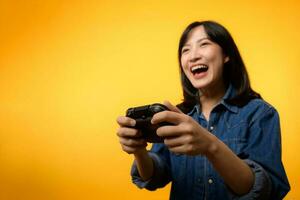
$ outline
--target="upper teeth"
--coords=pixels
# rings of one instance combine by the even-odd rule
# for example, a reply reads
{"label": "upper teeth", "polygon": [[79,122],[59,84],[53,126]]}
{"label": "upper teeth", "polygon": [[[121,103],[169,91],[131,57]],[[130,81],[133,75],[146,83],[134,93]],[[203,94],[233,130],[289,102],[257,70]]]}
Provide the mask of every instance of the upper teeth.
{"label": "upper teeth", "polygon": [[192,72],[193,72],[198,69],[208,68],[206,67],[208,66],[202,65],[196,65],[198,66],[194,66],[191,68]]}

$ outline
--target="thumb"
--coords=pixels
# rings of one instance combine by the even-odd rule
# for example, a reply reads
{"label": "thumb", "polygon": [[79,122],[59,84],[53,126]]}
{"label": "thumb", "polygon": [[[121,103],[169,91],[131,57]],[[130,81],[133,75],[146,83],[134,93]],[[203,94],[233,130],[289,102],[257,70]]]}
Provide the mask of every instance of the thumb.
{"label": "thumb", "polygon": [[168,106],[168,109],[174,112],[181,113],[183,113],[180,109],[173,105],[168,101],[164,101],[163,103],[167,108]]}

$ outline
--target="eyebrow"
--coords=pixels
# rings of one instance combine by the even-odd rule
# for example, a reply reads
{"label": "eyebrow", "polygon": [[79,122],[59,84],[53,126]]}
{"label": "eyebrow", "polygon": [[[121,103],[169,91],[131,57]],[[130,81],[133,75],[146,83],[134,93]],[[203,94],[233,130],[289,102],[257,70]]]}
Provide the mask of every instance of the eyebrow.
{"label": "eyebrow", "polygon": [[[209,41],[209,38],[207,37],[203,37],[205,38],[201,38],[196,41],[196,43],[199,43],[203,40],[208,39]],[[186,43],[187,44],[184,44],[182,48],[186,46],[190,46],[190,45]]]}

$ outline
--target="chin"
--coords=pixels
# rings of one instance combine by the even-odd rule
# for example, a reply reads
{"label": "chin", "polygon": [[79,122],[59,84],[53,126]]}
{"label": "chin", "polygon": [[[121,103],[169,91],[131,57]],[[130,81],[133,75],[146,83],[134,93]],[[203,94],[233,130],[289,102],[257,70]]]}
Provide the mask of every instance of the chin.
{"label": "chin", "polygon": [[209,83],[203,83],[195,82],[191,84],[193,85],[193,87],[199,90],[202,89],[207,88],[209,85]]}

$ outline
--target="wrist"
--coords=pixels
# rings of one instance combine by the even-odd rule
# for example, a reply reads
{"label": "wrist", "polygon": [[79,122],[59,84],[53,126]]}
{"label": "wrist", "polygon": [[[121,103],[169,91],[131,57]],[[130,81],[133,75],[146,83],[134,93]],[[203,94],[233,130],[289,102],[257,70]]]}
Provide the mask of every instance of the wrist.
{"label": "wrist", "polygon": [[143,148],[138,150],[134,153],[134,157],[137,158],[139,158],[144,156],[148,154],[148,150],[147,152],[146,148]]}
{"label": "wrist", "polygon": [[153,169],[154,171],[153,161],[151,157],[149,155],[147,150],[145,149],[139,151],[135,153],[134,152],[135,160],[139,174],[143,181],[147,181],[148,180],[153,176]]}
{"label": "wrist", "polygon": [[208,145],[207,150],[205,154],[205,155],[207,158],[212,159],[216,156],[220,148],[220,146],[219,139],[215,136],[211,134],[210,137],[210,141]]}

